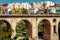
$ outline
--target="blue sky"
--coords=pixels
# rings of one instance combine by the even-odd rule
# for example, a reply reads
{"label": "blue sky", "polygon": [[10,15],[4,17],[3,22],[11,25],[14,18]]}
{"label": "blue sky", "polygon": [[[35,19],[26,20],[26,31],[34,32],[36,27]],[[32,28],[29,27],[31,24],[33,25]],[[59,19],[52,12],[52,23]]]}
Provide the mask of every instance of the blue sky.
{"label": "blue sky", "polygon": [[25,2],[30,2],[28,3],[37,2],[41,2],[48,1],[52,1],[56,3],[60,3],[60,0],[0,0],[0,3],[9,3],[20,2],[20,3]]}

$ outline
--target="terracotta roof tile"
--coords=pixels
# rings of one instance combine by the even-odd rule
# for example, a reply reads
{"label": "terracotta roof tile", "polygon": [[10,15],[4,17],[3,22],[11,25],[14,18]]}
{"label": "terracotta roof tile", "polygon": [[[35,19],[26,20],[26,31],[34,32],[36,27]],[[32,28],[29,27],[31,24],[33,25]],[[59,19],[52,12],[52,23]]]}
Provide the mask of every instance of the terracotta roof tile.
{"label": "terracotta roof tile", "polygon": [[60,6],[60,4],[55,4],[55,6]]}

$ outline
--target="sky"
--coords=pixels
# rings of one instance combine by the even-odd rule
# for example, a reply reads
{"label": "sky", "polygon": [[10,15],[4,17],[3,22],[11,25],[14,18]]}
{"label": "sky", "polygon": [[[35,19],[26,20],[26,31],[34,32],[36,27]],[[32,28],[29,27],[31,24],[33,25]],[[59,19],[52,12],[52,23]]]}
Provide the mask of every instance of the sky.
{"label": "sky", "polygon": [[60,3],[60,0],[0,0],[0,4],[9,3],[21,2],[19,3],[26,2],[30,3],[37,2],[42,2],[47,1],[51,1],[55,3]]}

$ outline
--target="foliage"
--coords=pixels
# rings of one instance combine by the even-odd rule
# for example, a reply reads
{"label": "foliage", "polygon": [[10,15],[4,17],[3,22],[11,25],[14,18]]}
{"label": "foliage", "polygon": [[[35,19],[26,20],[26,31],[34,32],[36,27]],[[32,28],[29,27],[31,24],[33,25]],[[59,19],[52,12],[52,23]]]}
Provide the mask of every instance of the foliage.
{"label": "foliage", "polygon": [[40,22],[39,25],[38,36],[38,37],[43,39],[44,30],[44,26],[43,22]]}
{"label": "foliage", "polygon": [[24,38],[19,40],[29,40],[27,35],[26,32],[27,32],[26,25],[24,21],[19,21],[21,22],[17,23],[16,30],[17,33],[15,37],[14,38],[15,40],[19,37],[26,37]]}
{"label": "foliage", "polygon": [[8,25],[3,21],[0,20],[0,40],[11,40],[11,34],[12,30],[10,26],[6,26]]}
{"label": "foliage", "polygon": [[44,3],[43,6],[46,7],[46,3]]}
{"label": "foliage", "polygon": [[42,21],[39,25],[39,32],[42,32],[43,34],[44,30],[44,25]]}

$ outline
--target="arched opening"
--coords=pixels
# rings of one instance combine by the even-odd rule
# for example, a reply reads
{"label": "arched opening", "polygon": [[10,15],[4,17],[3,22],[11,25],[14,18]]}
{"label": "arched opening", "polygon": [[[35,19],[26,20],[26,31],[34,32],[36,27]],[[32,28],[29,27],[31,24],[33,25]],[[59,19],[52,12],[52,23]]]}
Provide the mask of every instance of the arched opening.
{"label": "arched opening", "polygon": [[59,40],[60,40],[60,23],[59,21],[58,28]]}
{"label": "arched opening", "polygon": [[38,31],[38,35],[39,39],[48,40],[50,40],[50,36],[51,32],[50,27],[51,29],[50,22],[48,20],[44,19],[39,23],[38,28],[39,28]]}
{"label": "arched opening", "polygon": [[[14,39],[18,39],[20,36],[20,40],[30,40],[28,39],[32,37],[32,27],[31,23],[27,20],[22,20],[18,22],[16,26],[16,33],[17,33],[15,37],[14,38]],[[21,37],[22,37],[22,38],[21,39]]]}
{"label": "arched opening", "polygon": [[4,20],[0,20],[0,40],[11,40],[11,35],[12,31],[11,26],[8,22]]}
{"label": "arched opening", "polygon": [[53,18],[53,22],[56,22],[58,20],[54,19]]}
{"label": "arched opening", "polygon": [[54,34],[58,33],[56,31],[56,24],[55,26],[54,24],[53,29]]}

